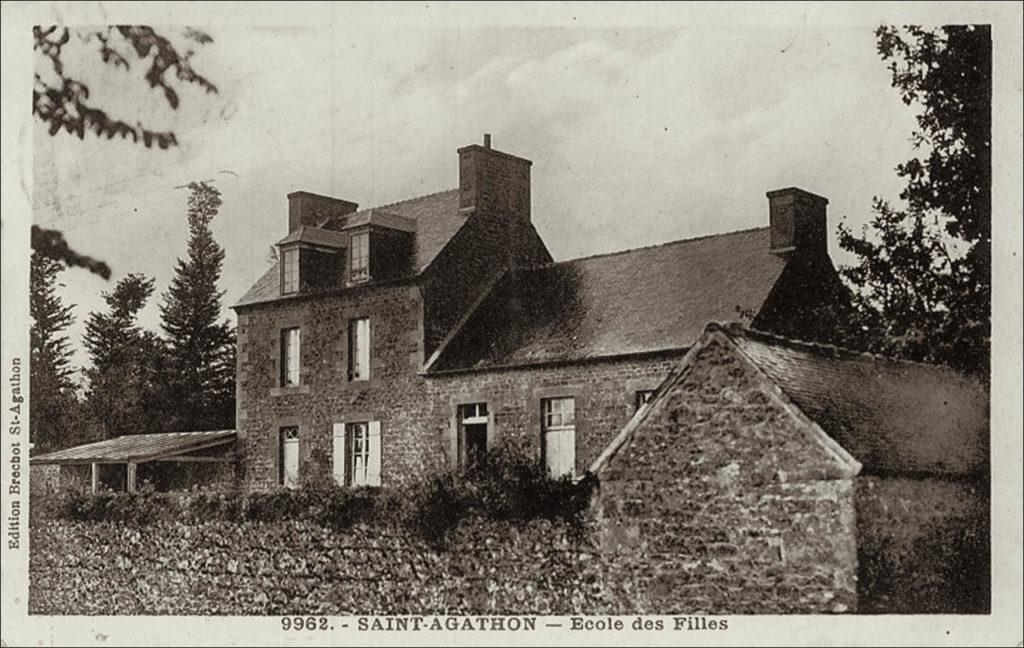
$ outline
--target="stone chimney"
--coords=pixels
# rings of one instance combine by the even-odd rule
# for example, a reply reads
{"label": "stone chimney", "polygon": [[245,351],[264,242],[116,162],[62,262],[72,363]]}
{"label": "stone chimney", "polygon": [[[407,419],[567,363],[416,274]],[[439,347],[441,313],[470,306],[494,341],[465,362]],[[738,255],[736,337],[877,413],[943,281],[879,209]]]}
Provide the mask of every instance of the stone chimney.
{"label": "stone chimney", "polygon": [[530,173],[531,161],[492,149],[490,134],[484,134],[484,145],[470,145],[458,149],[460,178],[459,192],[459,205],[461,213],[468,215],[478,212],[506,214],[523,222],[530,222]]}
{"label": "stone chimney", "polygon": [[289,208],[289,234],[302,226],[316,226],[321,222],[329,217],[346,215],[355,212],[358,208],[357,203],[303,191],[297,191],[288,194]]}
{"label": "stone chimney", "polygon": [[787,188],[766,192],[769,202],[770,236],[770,248],[772,253],[784,256],[794,253],[827,254],[827,230],[826,207],[829,201],[825,198],[797,188]]}

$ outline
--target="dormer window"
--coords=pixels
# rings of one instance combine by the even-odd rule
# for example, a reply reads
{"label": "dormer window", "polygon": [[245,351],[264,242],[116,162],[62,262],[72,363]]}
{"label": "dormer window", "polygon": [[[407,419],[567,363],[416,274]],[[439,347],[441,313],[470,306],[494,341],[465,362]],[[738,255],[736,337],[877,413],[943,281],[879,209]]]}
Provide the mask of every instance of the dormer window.
{"label": "dormer window", "polygon": [[350,251],[350,281],[354,283],[369,280],[369,232],[356,233],[351,236]]}
{"label": "dormer window", "polygon": [[290,247],[282,250],[281,255],[282,260],[281,291],[282,294],[289,294],[297,292],[299,287],[299,251],[297,247]]}

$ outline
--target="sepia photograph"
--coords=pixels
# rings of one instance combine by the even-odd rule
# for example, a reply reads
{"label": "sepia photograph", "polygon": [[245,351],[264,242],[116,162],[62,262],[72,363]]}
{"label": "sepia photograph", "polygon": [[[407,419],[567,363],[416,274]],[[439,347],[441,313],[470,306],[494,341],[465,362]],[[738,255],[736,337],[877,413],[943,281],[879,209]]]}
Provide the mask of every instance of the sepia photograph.
{"label": "sepia photograph", "polygon": [[3,411],[4,645],[328,645],[513,643],[627,644],[1021,645],[1021,563],[1021,6],[1012,4],[730,3],[108,3],[4,3]]}

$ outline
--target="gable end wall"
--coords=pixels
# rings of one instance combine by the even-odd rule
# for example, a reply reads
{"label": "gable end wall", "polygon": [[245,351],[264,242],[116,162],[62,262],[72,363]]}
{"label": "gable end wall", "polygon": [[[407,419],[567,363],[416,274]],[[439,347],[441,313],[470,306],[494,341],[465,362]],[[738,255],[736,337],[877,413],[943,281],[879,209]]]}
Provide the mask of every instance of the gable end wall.
{"label": "gable end wall", "polygon": [[712,337],[653,406],[643,422],[601,469],[597,508],[603,530],[602,544],[612,582],[623,599],[633,600],[637,613],[804,613],[853,611],[856,607],[856,532],[853,479],[844,463],[808,433],[804,425],[765,386],[763,381],[732,345]]}

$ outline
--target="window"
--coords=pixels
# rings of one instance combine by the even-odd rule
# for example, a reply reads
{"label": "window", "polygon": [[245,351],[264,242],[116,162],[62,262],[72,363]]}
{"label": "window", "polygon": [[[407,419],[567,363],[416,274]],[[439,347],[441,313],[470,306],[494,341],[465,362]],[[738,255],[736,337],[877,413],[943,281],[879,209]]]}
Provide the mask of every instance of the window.
{"label": "window", "polygon": [[287,488],[298,488],[299,470],[299,429],[296,425],[280,428],[279,459],[279,484]]}
{"label": "window", "polygon": [[350,243],[351,251],[351,268],[350,277],[352,282],[357,282],[369,280],[369,235],[366,231],[352,235]]}
{"label": "window", "polygon": [[636,410],[639,410],[641,406],[642,406],[650,401],[654,393],[654,390],[640,390],[635,393],[635,406]]}
{"label": "window", "polygon": [[546,469],[553,478],[575,475],[575,400],[571,396],[570,397],[542,399],[542,452]]}
{"label": "window", "polygon": [[381,438],[379,421],[338,423],[334,425],[334,442],[333,451],[334,477],[338,484],[356,487],[381,485]]}
{"label": "window", "polygon": [[486,403],[463,404],[458,407],[458,419],[459,423],[458,436],[458,462],[461,470],[470,470],[480,466],[485,462],[487,452],[488,412]]}
{"label": "window", "polygon": [[294,247],[282,250],[281,281],[281,290],[282,294],[288,294],[297,292],[299,284],[299,250]]}
{"label": "window", "polygon": [[280,380],[282,386],[292,386],[300,384],[300,331],[298,327],[282,329],[281,336],[281,343]]}
{"label": "window", "polygon": [[348,334],[349,338],[348,353],[348,372],[350,381],[359,381],[369,379],[370,371],[370,327],[368,318],[358,318],[350,321]]}

